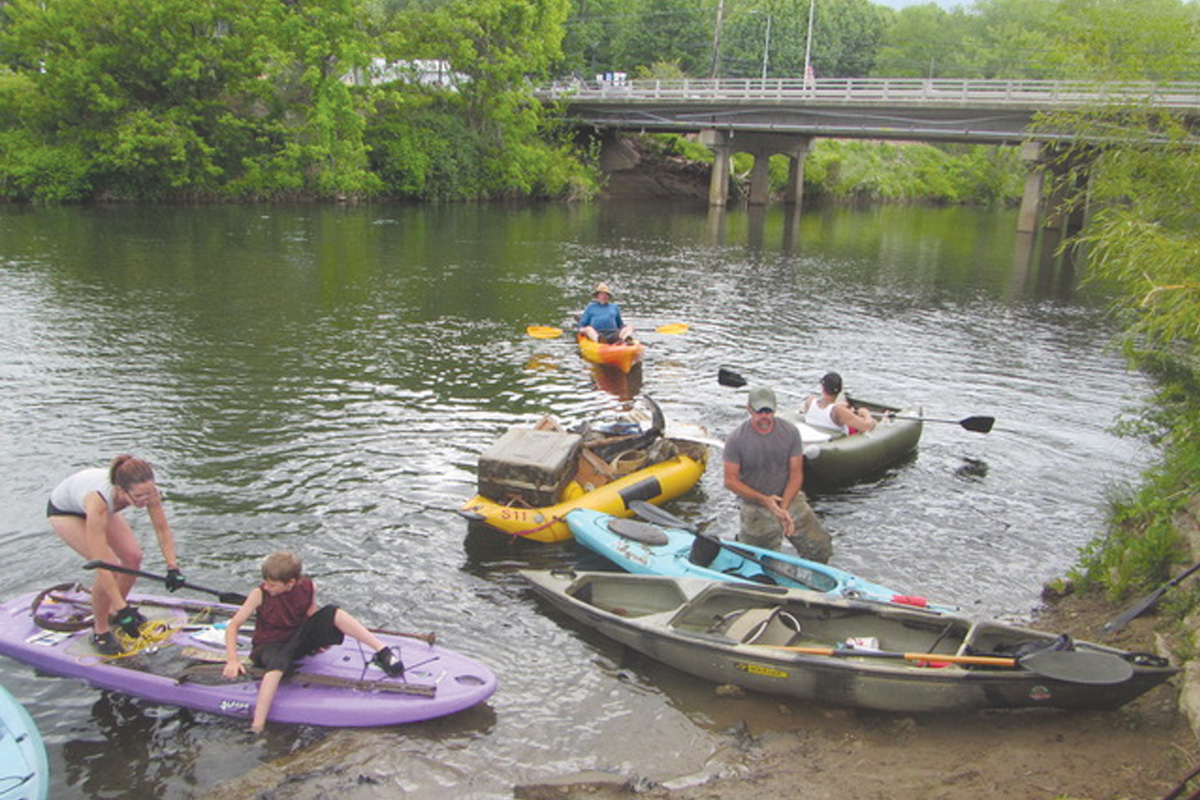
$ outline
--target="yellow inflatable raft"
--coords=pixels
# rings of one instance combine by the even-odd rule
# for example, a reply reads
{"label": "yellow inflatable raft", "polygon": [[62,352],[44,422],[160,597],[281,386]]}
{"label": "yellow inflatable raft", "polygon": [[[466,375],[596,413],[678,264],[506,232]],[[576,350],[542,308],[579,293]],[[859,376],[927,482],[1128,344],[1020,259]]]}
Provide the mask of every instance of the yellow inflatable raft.
{"label": "yellow inflatable raft", "polygon": [[[646,434],[592,439],[567,433],[546,418],[533,429],[513,429],[480,459],[480,493],[467,500],[458,512],[467,519],[487,525],[503,533],[545,543],[561,542],[573,538],[564,516],[574,509],[586,508],[621,517],[633,516],[628,504],[637,499],[657,505],[684,494],[697,483],[706,466],[707,446],[696,442]],[[537,498],[558,499],[540,505]]]}

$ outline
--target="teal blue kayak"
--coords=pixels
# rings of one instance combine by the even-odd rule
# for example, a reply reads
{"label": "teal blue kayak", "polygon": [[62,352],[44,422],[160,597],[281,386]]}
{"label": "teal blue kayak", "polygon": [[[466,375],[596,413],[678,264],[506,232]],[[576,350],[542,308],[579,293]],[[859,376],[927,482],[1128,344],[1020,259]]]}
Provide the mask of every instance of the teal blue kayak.
{"label": "teal blue kayak", "polygon": [[924,597],[909,596],[828,565],[803,559],[799,556],[640,521],[619,518],[589,509],[576,509],[567,514],[566,521],[576,541],[630,573],[680,577],[692,577],[799,588],[831,595],[926,607],[928,603]]}
{"label": "teal blue kayak", "polygon": [[0,686],[0,800],[44,800],[48,797],[49,774],[47,755],[43,741],[33,720],[24,707],[4,688]]}

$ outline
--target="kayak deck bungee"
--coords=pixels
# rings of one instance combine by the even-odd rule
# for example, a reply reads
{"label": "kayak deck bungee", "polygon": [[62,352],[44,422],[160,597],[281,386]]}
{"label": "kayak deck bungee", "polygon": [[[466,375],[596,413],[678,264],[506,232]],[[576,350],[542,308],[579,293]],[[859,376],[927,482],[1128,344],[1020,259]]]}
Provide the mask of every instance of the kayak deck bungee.
{"label": "kayak deck bungee", "polygon": [[584,335],[578,334],[577,341],[580,353],[584,359],[593,363],[615,367],[625,373],[630,372],[634,365],[640,361],[645,350],[645,345],[636,340],[626,343],[602,343],[594,341]]}
{"label": "kayak deck bungee", "polygon": [[[245,719],[251,716],[259,683],[252,679],[225,680],[220,672],[224,657],[224,622],[237,608],[231,605],[134,594],[129,598],[149,619],[142,636],[126,654],[104,658],[90,644],[90,594],[78,584],[65,584],[40,593],[19,596],[0,605],[0,653],[47,673],[81,679],[94,686],[161,703]],[[443,716],[476,705],[492,695],[497,679],[487,667],[471,658],[414,637],[376,633],[407,667],[403,677],[391,678],[370,664],[373,652],[349,637],[341,644],[300,660],[279,688],[268,718],[272,722],[361,727],[399,724]],[[239,643],[248,649],[249,640],[244,636]]]}

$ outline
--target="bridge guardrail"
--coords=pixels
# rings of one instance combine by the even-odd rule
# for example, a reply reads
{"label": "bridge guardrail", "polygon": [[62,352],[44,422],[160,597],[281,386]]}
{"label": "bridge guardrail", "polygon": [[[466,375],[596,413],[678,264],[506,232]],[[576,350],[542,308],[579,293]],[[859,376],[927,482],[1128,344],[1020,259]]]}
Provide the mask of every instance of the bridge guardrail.
{"label": "bridge guardrail", "polygon": [[973,80],[901,78],[856,78],[836,79],[770,78],[766,79],[638,79],[615,82],[572,80],[535,88],[535,96],[548,100],[636,102],[641,101],[684,101],[832,103],[837,104],[896,102],[936,105],[980,104],[1062,108],[1106,104],[1146,104],[1161,108],[1200,109],[1200,82],[1175,83],[1006,80]]}

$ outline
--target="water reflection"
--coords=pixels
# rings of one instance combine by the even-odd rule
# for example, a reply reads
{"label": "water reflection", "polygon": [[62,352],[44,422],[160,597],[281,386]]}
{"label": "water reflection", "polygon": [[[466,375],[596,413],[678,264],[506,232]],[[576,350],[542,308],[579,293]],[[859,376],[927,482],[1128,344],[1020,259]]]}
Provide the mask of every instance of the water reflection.
{"label": "water reflection", "polygon": [[643,367],[642,363],[636,363],[628,373],[624,373],[618,368],[606,365],[594,364],[589,365],[594,384],[599,389],[623,401],[624,407],[630,407],[633,400],[641,393],[643,380]]}

